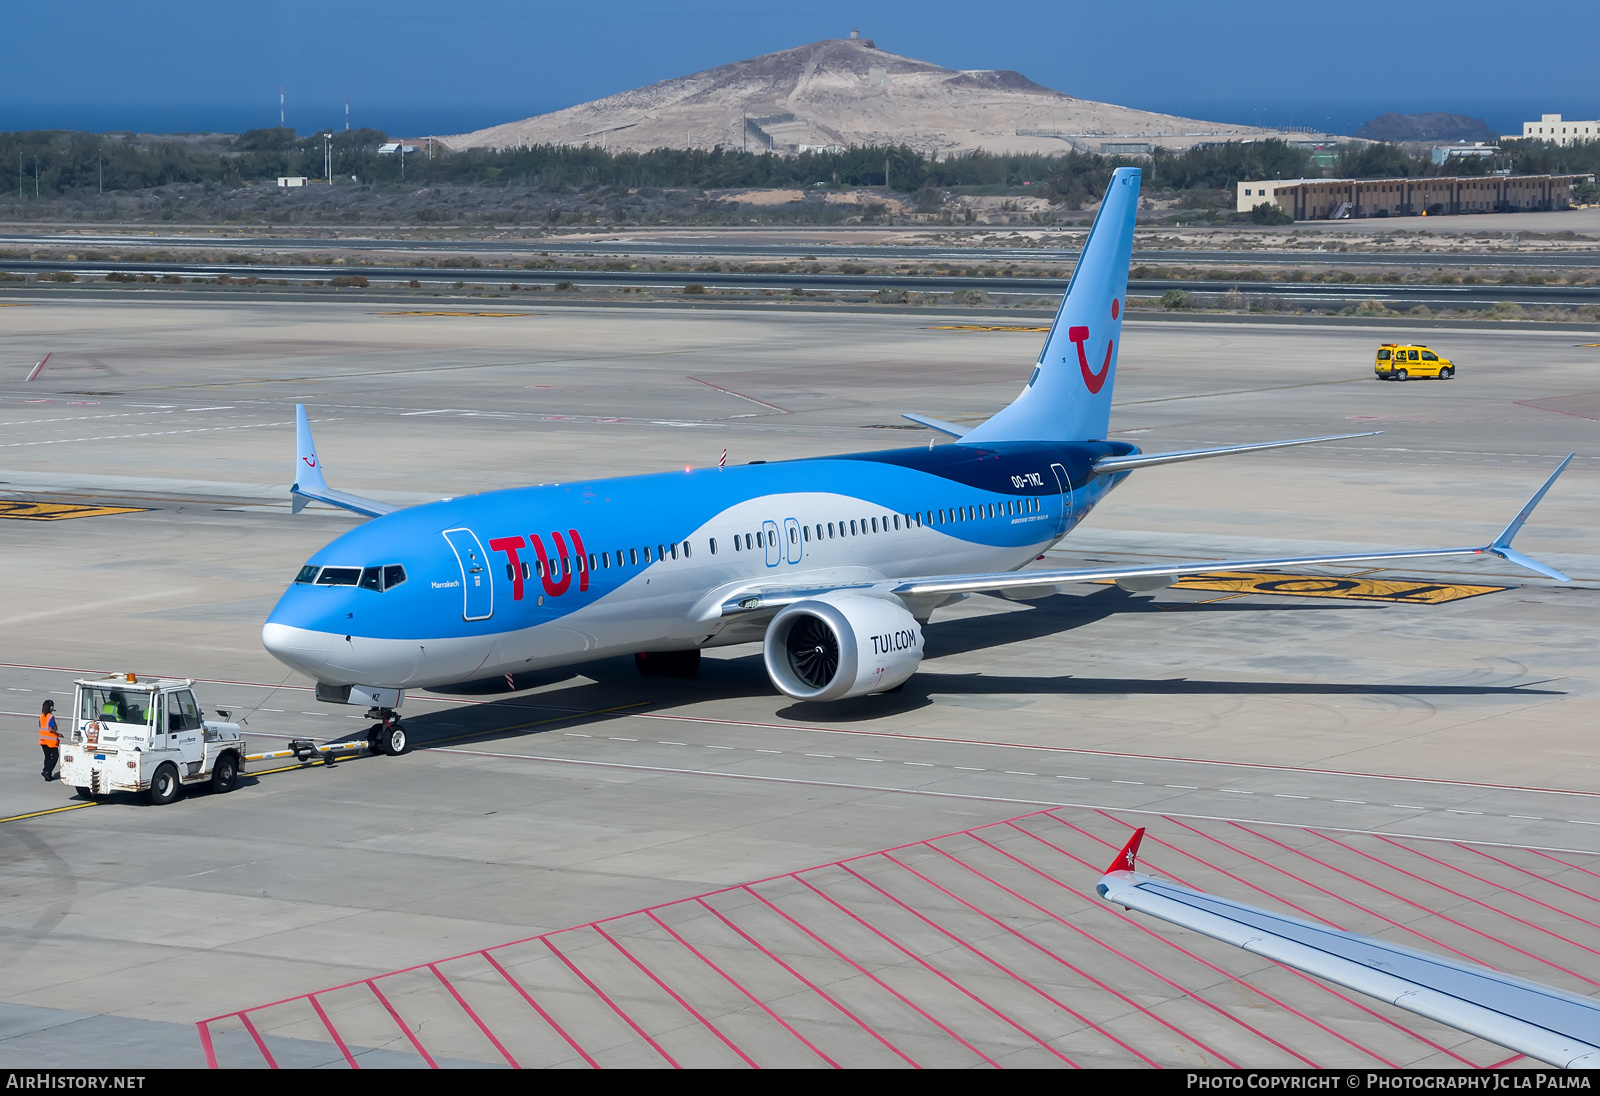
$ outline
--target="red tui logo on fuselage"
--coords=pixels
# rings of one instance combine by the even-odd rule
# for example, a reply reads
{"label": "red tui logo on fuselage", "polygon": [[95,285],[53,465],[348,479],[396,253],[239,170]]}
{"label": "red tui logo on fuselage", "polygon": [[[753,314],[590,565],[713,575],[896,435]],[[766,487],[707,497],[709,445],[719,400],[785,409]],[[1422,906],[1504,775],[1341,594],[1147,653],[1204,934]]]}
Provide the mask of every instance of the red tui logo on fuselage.
{"label": "red tui logo on fuselage", "polygon": [[[582,540],[576,529],[568,529],[573,553],[569,556],[567,543],[559,531],[552,531],[551,536],[555,549],[554,554],[548,553],[541,536],[530,534],[533,549],[538,559],[538,574],[546,594],[554,598],[566,593],[571,585],[573,574],[577,572],[579,592],[587,591],[589,581],[589,573]],[[526,564],[520,560],[520,553],[528,547],[528,540],[521,536],[493,538],[489,543],[491,551],[504,552],[507,557],[514,601],[523,600]]]}

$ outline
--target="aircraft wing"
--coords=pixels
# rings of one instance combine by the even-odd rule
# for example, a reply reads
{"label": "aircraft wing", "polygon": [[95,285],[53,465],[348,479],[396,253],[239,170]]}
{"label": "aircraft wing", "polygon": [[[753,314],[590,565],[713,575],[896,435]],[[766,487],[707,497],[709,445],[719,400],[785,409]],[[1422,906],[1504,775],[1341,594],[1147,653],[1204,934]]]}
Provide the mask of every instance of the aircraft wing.
{"label": "aircraft wing", "polygon": [[291,489],[292,512],[298,514],[309,501],[318,501],[370,517],[377,517],[394,512],[401,507],[335,490],[326,484],[321,463],[316,451],[304,405],[297,405],[297,446],[295,476]]}
{"label": "aircraft wing", "polygon": [[1471,964],[1270,911],[1145,875],[1133,869],[1137,850],[1145,830],[1139,829],[1096,887],[1105,900],[1187,928],[1485,1039],[1562,1069],[1600,1067],[1600,1002]]}
{"label": "aircraft wing", "polygon": [[1273,570],[1301,566],[1392,561],[1482,555],[1493,555],[1561,582],[1570,581],[1566,575],[1511,548],[1511,542],[1535,507],[1576,455],[1568,455],[1494,542],[1477,546],[1426,548],[1363,554],[1332,554],[1074,569],[1039,569],[926,577],[824,586],[753,585],[727,592],[721,602],[720,616],[775,609],[833,589],[860,589],[863,593],[919,598],[974,592],[1043,593],[1054,587],[1075,583],[1114,580],[1130,589],[1158,589],[1182,575],[1218,572]]}

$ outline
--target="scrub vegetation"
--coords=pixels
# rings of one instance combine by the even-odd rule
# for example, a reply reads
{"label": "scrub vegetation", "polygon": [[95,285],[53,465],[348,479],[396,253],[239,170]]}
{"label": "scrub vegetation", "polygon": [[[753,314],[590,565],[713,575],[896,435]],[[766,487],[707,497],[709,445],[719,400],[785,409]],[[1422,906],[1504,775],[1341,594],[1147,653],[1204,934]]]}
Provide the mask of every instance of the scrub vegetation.
{"label": "scrub vegetation", "polygon": [[[545,226],[674,223],[1072,223],[1084,220],[1116,167],[1134,163],[1145,169],[1146,218],[1224,223],[1252,218],[1233,211],[1232,187],[1242,179],[1314,176],[1312,154],[1280,140],[1224,144],[1130,158],[1071,151],[1056,156],[974,153],[937,159],[906,146],[863,147],[782,157],[766,151],[660,149],[646,153],[555,146],[454,152],[425,139],[407,143],[416,152],[380,153],[390,136],[373,128],[304,136],[282,127],[229,134],[136,135],[44,131],[0,133],[0,167],[16,166],[15,186],[0,187],[0,219],[18,221],[467,225],[489,223]],[[1534,142],[1513,142],[1497,161],[1451,162],[1449,170],[1593,171],[1600,167],[1600,144],[1560,150]],[[1347,148],[1335,173],[1385,177],[1437,174],[1441,169],[1395,145]],[[278,188],[282,175],[314,180],[306,187]]]}

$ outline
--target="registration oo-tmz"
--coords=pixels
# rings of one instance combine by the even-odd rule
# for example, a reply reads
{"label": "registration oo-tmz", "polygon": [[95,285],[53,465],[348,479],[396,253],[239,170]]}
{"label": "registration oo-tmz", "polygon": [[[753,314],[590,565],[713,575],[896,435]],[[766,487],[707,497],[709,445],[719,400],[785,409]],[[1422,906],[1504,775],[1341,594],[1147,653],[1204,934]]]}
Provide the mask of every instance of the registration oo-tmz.
{"label": "registration oo-tmz", "polygon": [[1292,1069],[1249,1071],[1192,1071],[1185,1074],[1185,1089],[1197,1091],[1216,1090],[1293,1091],[1478,1091],[1485,1092],[1594,1090],[1594,1073],[1539,1069],[1493,1072],[1479,1071],[1419,1070],[1392,1072],[1341,1073],[1330,1071]]}

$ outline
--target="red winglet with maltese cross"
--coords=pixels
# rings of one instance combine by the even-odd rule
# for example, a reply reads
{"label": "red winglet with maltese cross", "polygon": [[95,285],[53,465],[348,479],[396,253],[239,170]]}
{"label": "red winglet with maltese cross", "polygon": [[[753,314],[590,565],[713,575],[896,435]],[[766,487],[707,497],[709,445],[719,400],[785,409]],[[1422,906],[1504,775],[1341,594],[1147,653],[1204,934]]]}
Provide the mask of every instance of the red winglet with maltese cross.
{"label": "red winglet with maltese cross", "polygon": [[1109,874],[1120,871],[1134,871],[1139,846],[1146,831],[1144,827],[1140,827],[1135,832],[1116,858],[1103,874]]}

